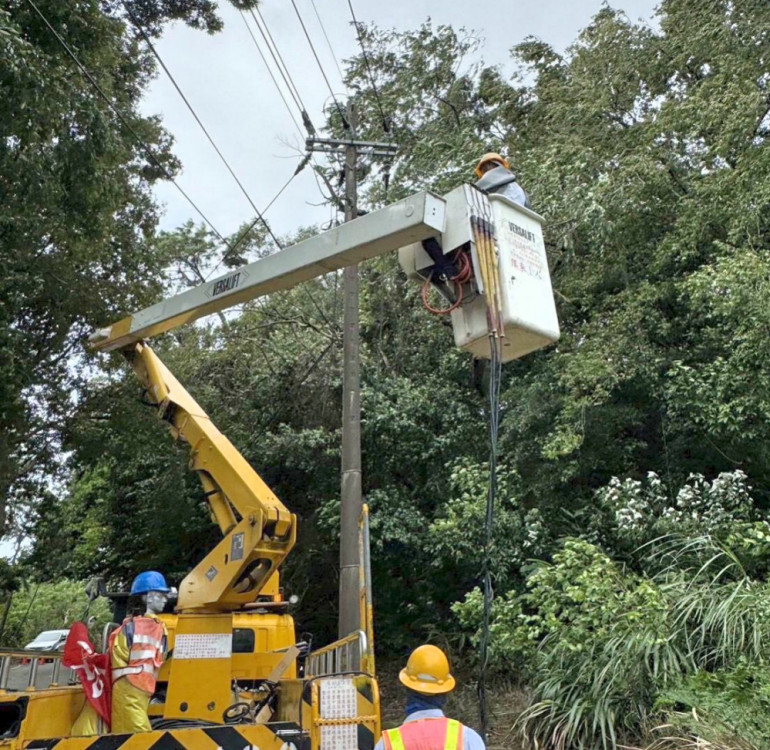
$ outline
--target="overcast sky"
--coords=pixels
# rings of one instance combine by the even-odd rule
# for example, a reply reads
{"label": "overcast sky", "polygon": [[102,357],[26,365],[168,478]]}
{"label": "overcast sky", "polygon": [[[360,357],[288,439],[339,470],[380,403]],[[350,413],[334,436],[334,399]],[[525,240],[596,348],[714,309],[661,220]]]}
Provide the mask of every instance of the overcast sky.
{"label": "overcast sky", "polygon": [[[211,36],[175,23],[156,46],[166,64],[260,211],[294,172],[302,142],[248,34],[241,16],[226,0],[220,0],[220,10],[226,26],[222,32]],[[352,0],[358,21],[402,29],[414,29],[429,17],[436,23],[475,30],[485,41],[482,53],[486,63],[510,67],[509,48],[531,34],[563,51],[602,6],[601,0],[471,0]],[[158,114],[175,139],[175,150],[184,168],[178,181],[222,234],[230,234],[255,213],[217,156],[165,74],[161,72],[151,86],[142,107],[145,114]],[[329,95],[290,0],[262,0],[261,11],[315,124],[322,123],[321,110]],[[265,216],[279,235],[301,226],[328,220],[330,210],[311,206],[321,198],[309,169],[298,176]],[[359,51],[347,0],[314,0],[339,62]],[[295,0],[336,93],[344,98],[344,89],[310,0]],[[200,219],[171,184],[160,184],[155,193],[166,209],[161,228],[172,229],[190,218]],[[616,0],[610,4],[625,11],[631,20],[651,21],[656,3],[651,0]]]}

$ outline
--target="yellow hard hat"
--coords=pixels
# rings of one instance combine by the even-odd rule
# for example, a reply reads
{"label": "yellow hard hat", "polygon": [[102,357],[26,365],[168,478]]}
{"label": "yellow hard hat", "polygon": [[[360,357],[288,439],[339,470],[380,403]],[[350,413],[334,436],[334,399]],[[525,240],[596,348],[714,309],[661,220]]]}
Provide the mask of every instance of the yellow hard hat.
{"label": "yellow hard hat", "polygon": [[399,673],[399,680],[406,687],[417,692],[425,694],[441,694],[450,692],[454,689],[456,682],[450,671],[448,659],[442,650],[432,645],[422,645],[413,651],[409,658],[406,667]]}
{"label": "yellow hard hat", "polygon": [[475,169],[475,173],[477,177],[481,178],[484,174],[482,170],[483,165],[491,161],[495,161],[501,163],[505,168],[509,168],[509,164],[507,160],[499,154],[495,152],[488,152],[481,157]]}

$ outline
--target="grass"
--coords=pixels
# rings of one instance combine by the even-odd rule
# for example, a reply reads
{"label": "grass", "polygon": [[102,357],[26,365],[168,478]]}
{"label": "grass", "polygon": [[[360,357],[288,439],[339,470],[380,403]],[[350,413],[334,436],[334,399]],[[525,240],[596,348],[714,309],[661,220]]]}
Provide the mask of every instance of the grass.
{"label": "grass", "polygon": [[[623,750],[760,750],[760,746],[749,740],[736,734],[734,730],[711,717],[700,715],[694,711],[688,714],[671,714],[672,722],[652,729],[648,742],[641,746],[623,748]],[[682,725],[688,725],[690,730],[683,730]]]}

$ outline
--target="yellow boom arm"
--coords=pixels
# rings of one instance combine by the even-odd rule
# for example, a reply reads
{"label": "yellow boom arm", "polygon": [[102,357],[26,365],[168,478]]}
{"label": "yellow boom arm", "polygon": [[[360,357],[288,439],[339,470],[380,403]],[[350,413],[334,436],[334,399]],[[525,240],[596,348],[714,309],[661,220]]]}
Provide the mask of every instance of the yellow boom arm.
{"label": "yellow boom arm", "polygon": [[139,342],[123,351],[145,389],[147,400],[158,408],[159,416],[169,423],[173,437],[189,443],[191,451],[190,464],[200,477],[214,519],[225,537],[183,580],[179,593],[178,611],[229,611],[254,601],[294,545],[296,537],[296,518],[278,499],[233,445],[214,425],[206,414],[146,343]]}

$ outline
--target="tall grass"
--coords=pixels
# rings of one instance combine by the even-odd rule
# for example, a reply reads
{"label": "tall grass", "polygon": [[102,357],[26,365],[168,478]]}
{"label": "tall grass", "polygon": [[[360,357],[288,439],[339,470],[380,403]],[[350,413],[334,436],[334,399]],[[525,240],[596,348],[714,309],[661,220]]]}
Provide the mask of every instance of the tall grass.
{"label": "tall grass", "polygon": [[[689,714],[672,714],[670,723],[655,728],[650,734],[659,735],[642,746],[624,748],[623,750],[760,750],[760,746],[749,739],[740,735],[732,728],[712,716],[702,715],[693,712]],[[690,727],[689,731],[682,726]]]}
{"label": "tall grass", "polygon": [[[668,537],[659,541],[659,547],[647,549],[655,575],[645,580],[662,592],[667,612],[652,628],[648,621],[630,618],[617,611],[606,635],[592,641],[589,648],[565,652],[547,636],[540,645],[534,692],[535,700],[517,720],[521,733],[534,747],[558,750],[608,750],[632,744],[655,717],[659,695],[696,673],[730,668],[742,661],[762,663],[770,654],[770,590],[765,583],[750,579],[733,552],[711,536],[683,539]],[[649,750],[697,747],[701,750],[750,750],[754,746],[725,726],[709,740],[687,731],[655,740]]]}

